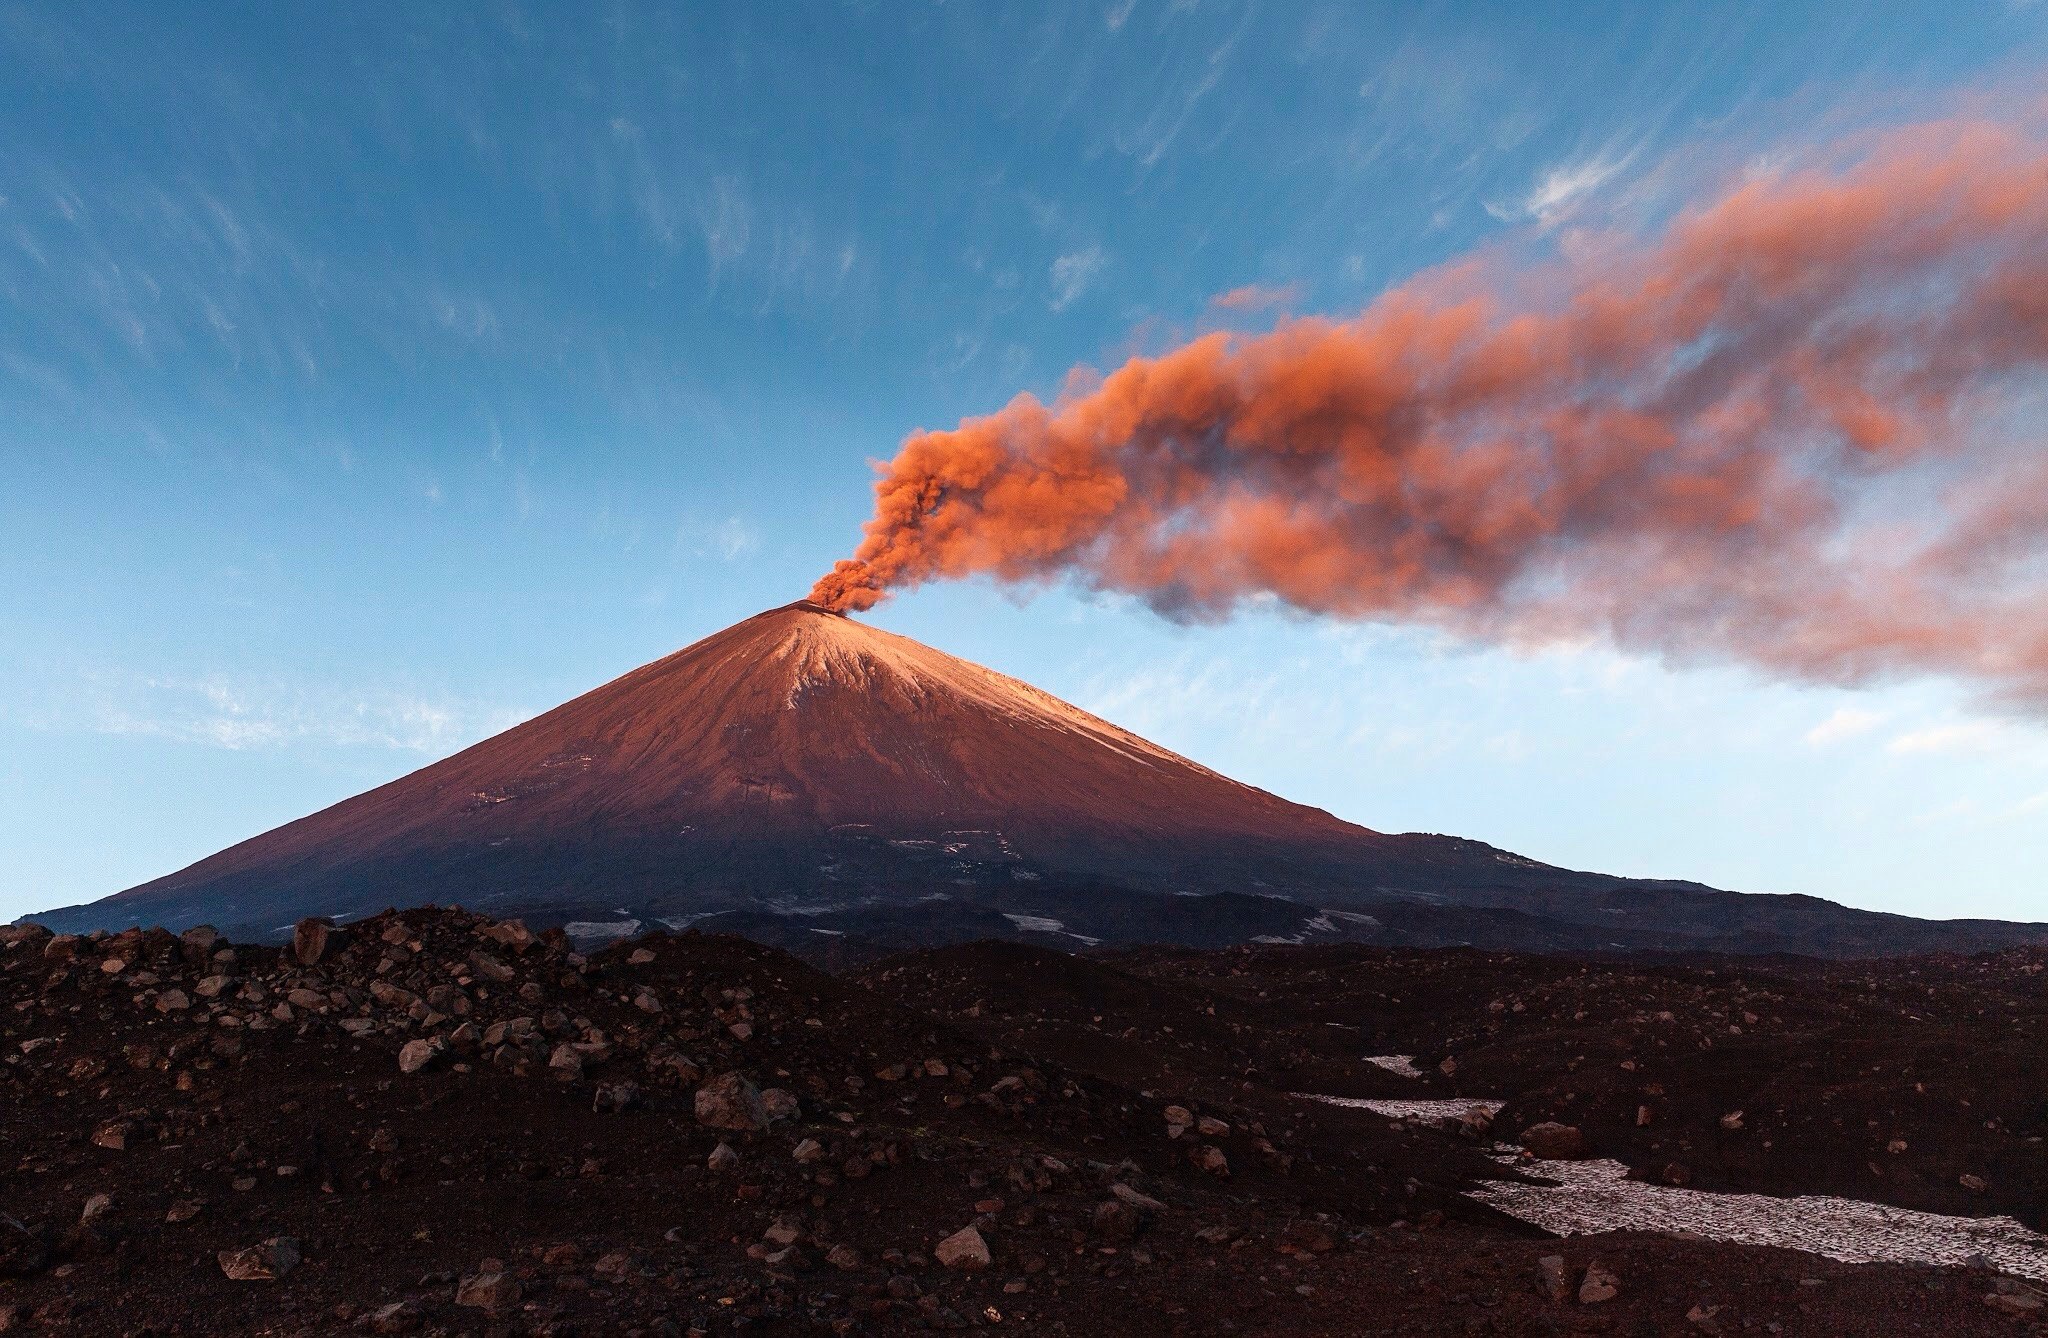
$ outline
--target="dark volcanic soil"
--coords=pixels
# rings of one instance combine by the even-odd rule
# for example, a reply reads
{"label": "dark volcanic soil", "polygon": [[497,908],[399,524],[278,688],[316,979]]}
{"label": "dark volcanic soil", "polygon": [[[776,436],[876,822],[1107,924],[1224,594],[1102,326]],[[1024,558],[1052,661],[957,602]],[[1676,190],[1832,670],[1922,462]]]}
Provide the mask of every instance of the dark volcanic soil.
{"label": "dark volcanic soil", "polygon": [[[1858,967],[1624,967],[1442,952],[1289,949],[1129,953],[1104,962],[997,943],[908,955],[835,979],[774,950],[715,935],[658,936],[583,959],[562,937],[432,908],[304,935],[303,953],[152,932],[74,939],[7,931],[0,974],[0,1331],[85,1334],[891,1332],[969,1328],[1068,1334],[2024,1333],[2031,1292],[1977,1271],[1839,1265],[1805,1254],[1628,1233],[1559,1242],[1469,1203],[1459,1188],[1498,1171],[1471,1138],[1290,1098],[1292,1089],[1411,1096],[1456,1091],[1512,1098],[1501,1127],[1552,1115],[1583,1121],[1598,1150],[1645,1164],[1685,1156],[1696,1179],[1776,1187],[1871,1158],[1887,1171],[1852,1191],[1968,1212],[2022,1206],[2040,1187],[2041,961],[2011,955]],[[1390,1051],[1457,1060],[1455,1078],[1400,1079],[1361,1061]],[[1619,1277],[1614,1299],[1581,1304],[1575,1292],[1594,1261]],[[1954,1166],[1976,1167],[1987,1189],[1946,1196]],[[1539,1260],[1562,1259],[1566,1297],[1546,1295]],[[1742,1135],[1715,1134],[1731,1099],[1748,1112]],[[1650,1082],[1665,1088],[1643,1130],[1633,1112]],[[1910,1110],[1895,1088],[1918,1080],[1938,1095]],[[1865,1129],[1882,1102],[1898,1105],[1897,1128]],[[1924,1025],[1911,1043],[1877,1049],[1882,1034]]]}

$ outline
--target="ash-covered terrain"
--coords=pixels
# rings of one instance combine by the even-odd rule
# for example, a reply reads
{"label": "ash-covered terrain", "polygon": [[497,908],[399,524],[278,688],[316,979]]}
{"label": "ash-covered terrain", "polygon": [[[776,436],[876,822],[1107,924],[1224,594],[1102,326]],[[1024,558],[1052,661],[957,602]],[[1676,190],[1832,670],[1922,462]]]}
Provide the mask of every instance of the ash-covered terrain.
{"label": "ash-covered terrain", "polygon": [[[850,1334],[985,1329],[1038,1334],[2022,1334],[2040,1326],[2044,1285],[2032,1263],[2044,1212],[2046,954],[2038,950],[1829,964],[1716,958],[1634,963],[1441,950],[1290,946],[1068,954],[1011,942],[912,951],[830,975],[780,951],[723,935],[661,933],[583,956],[561,933],[430,907],[334,927],[307,921],[283,947],[231,943],[205,929],[62,935],[18,927],[0,938],[0,1331],[41,1334]],[[1818,1214],[1801,1249],[1716,1241],[1712,1223],[1558,1237],[1491,1205],[1568,1177],[1599,1180],[1603,1158],[1622,1164],[1642,1194],[1679,1185],[1740,1217],[1745,1194],[1822,1194],[1934,1214],[1912,1239],[1947,1262],[1846,1262]]]}

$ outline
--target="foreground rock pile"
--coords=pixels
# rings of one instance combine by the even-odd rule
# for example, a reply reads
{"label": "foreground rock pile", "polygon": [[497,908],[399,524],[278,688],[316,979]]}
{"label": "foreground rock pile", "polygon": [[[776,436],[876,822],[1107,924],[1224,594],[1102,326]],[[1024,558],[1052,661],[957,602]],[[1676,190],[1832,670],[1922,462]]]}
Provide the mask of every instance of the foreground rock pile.
{"label": "foreground rock pile", "polygon": [[[0,930],[0,1332],[103,1334],[889,1332],[999,1328],[1035,1333],[1597,1332],[1623,1325],[1756,1321],[1786,1332],[1954,1332],[1956,1314],[2022,1324],[2027,1297],[1966,1273],[1844,1268],[1798,1256],[1649,1237],[1604,1238],[1595,1252],[1506,1224],[1459,1192],[1497,1169],[1472,1138],[1289,1099],[1255,1037],[1308,1053],[1302,1002],[1174,984],[1071,959],[989,966],[984,987],[1028,966],[1043,1005],[939,998],[948,967],[920,956],[839,981],[774,951],[715,935],[654,936],[585,957],[562,934],[428,907],[341,926],[306,921],[282,948],[228,943],[206,930],[56,937],[34,928]],[[1613,1289],[1584,1285],[1596,1264]]]}

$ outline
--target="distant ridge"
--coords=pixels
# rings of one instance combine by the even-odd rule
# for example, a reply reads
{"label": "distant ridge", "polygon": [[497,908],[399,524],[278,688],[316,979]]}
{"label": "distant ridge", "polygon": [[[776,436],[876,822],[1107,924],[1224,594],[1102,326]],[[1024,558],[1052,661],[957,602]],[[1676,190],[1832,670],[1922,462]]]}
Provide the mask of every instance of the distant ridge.
{"label": "distant ridge", "polygon": [[274,935],[306,914],[352,919],[392,905],[457,904],[541,923],[686,924],[711,915],[766,916],[844,935],[881,922],[896,939],[965,919],[1067,938],[1215,938],[1200,925],[1202,903],[1159,906],[1162,897],[1234,895],[1233,924],[1253,905],[1260,938],[1378,938],[1514,946],[1874,953],[2048,941],[2048,927],[1925,921],[1854,911],[1812,898],[1751,896],[1561,870],[1455,837],[1379,834],[1222,776],[1018,680],[801,601],[759,614],[442,761],[103,901],[29,917],[58,929],[209,923],[247,935]]}

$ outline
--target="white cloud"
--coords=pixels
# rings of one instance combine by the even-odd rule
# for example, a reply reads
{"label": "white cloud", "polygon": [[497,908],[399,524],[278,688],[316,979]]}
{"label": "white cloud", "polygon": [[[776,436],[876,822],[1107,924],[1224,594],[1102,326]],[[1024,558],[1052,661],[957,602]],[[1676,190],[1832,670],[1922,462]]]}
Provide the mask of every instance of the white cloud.
{"label": "white cloud", "polygon": [[1994,752],[2012,743],[2012,726],[1989,720],[1974,720],[1928,727],[1903,733],[1890,740],[1886,746],[1887,752],[1898,755]]}
{"label": "white cloud", "polygon": [[1635,156],[1634,151],[1618,155],[1604,150],[1597,154],[1554,165],[1541,174],[1526,196],[1512,203],[1488,203],[1485,207],[1494,217],[1508,221],[1532,218],[1547,226],[1572,213],[1580,202],[1626,168]]}
{"label": "white cloud", "polygon": [[2043,791],[2025,798],[2014,805],[2002,816],[2015,817],[2040,812],[2048,812],[2048,791]]}
{"label": "white cloud", "polygon": [[1822,747],[1864,734],[1883,722],[1886,717],[1882,713],[1850,706],[1839,708],[1827,718],[1807,731],[1802,738],[1809,746]]}
{"label": "white cloud", "polygon": [[761,544],[760,532],[744,517],[735,515],[711,522],[689,521],[678,529],[674,556],[679,560],[686,557],[702,558],[711,557],[730,563],[759,551]]}
{"label": "white cloud", "polygon": [[722,273],[745,254],[749,245],[752,207],[744,185],[736,177],[720,176],[712,182],[710,191],[695,202],[696,220],[704,241],[711,272],[711,284],[715,289]]}
{"label": "white cloud", "polygon": [[491,304],[480,297],[455,294],[437,290],[428,297],[431,313],[436,324],[461,338],[476,341],[494,337],[499,329],[498,317]]}
{"label": "white cloud", "polygon": [[715,526],[710,538],[713,549],[726,561],[733,561],[758,550],[761,542],[758,532],[741,517],[729,517]]}
{"label": "white cloud", "polygon": [[296,744],[377,748],[439,756],[518,723],[526,714],[460,700],[437,700],[384,690],[356,691],[324,686],[305,687],[214,677],[199,679],[126,679],[96,676],[88,680],[89,697],[76,719],[59,718],[36,721],[44,728],[82,728],[97,734],[155,738],[239,751],[280,747]]}
{"label": "white cloud", "polygon": [[1052,310],[1061,311],[1079,298],[1107,263],[1107,257],[1100,246],[1091,246],[1083,250],[1063,255],[1057,258],[1050,267],[1050,277],[1053,293],[1050,303]]}
{"label": "white cloud", "polygon": [[1135,9],[1137,0],[1120,0],[1106,11],[1104,19],[1107,28],[1113,32],[1121,31]]}

